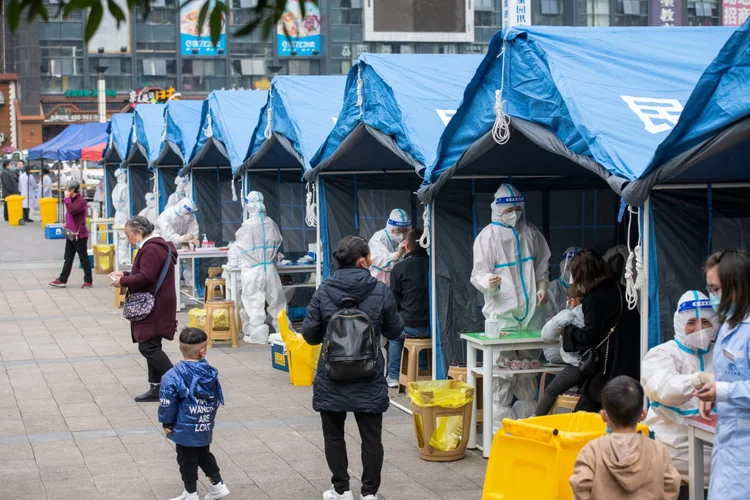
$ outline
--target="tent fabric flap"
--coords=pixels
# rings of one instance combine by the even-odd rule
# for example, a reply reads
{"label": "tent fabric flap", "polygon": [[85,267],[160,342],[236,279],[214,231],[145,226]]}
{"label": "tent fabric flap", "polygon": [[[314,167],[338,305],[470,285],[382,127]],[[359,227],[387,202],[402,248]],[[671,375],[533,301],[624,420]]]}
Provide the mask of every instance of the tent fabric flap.
{"label": "tent fabric flap", "polygon": [[107,141],[107,123],[88,123],[79,125],[69,125],[63,132],[53,139],[36,147],[29,150],[28,155],[29,160],[39,160],[43,159],[59,161],[69,161],[81,159],[81,149]]}
{"label": "tent fabric flap", "polygon": [[81,155],[81,160],[86,161],[96,162],[102,159],[103,155],[103,151],[108,143],[102,141],[101,143],[88,147],[82,148]]}
{"label": "tent fabric flap", "polygon": [[170,153],[174,153],[180,165],[172,164],[168,166],[183,166],[187,163],[195,145],[200,128],[201,112],[203,105],[203,101],[195,100],[174,100],[167,103],[164,113],[165,129],[165,137],[160,146],[161,150],[155,164],[160,165],[165,163]]}
{"label": "tent fabric flap", "polygon": [[162,104],[141,104],[135,107],[133,127],[135,132],[130,136],[137,148],[132,148],[128,158],[129,162],[133,163],[135,159],[136,149],[139,154],[138,163],[149,165],[157,159],[161,149],[161,142],[164,131],[164,114],[166,105]]}
{"label": "tent fabric flap", "polygon": [[108,138],[107,139],[107,146],[103,153],[104,162],[118,164],[126,160],[129,146],[131,139],[131,133],[134,117],[134,113],[117,113],[112,116],[110,123],[107,129]]}

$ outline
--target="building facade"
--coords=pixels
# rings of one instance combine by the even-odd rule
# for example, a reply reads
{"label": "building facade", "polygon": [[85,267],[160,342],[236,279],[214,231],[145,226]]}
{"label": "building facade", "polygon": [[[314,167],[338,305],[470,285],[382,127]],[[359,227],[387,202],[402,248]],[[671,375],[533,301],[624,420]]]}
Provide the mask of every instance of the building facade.
{"label": "building facade", "polygon": [[[492,36],[503,26],[503,9],[519,12],[512,24],[583,26],[707,26],[740,24],[750,11],[750,0],[319,0],[318,5],[306,0],[303,16],[298,0],[287,0],[287,10],[277,32],[264,39],[260,29],[245,38],[222,35],[217,48],[197,35],[197,18],[202,1],[198,0],[184,6],[179,0],[152,0],[151,16],[144,20],[141,12],[131,12],[126,22],[118,27],[113,19],[105,17],[98,33],[87,45],[84,41],[85,15],[77,11],[65,19],[58,11],[56,0],[48,0],[49,22],[22,26],[16,34],[4,33],[3,73],[16,74],[20,114],[38,120],[43,115],[41,141],[56,135],[66,124],[97,120],[96,84],[102,69],[108,89],[108,114],[127,110],[142,89],[152,90],[152,97],[161,92],[178,92],[182,98],[201,98],[214,89],[267,88],[274,74],[346,74],[361,53],[484,53]],[[230,34],[248,22],[257,0],[229,0],[230,14],[224,29]]]}

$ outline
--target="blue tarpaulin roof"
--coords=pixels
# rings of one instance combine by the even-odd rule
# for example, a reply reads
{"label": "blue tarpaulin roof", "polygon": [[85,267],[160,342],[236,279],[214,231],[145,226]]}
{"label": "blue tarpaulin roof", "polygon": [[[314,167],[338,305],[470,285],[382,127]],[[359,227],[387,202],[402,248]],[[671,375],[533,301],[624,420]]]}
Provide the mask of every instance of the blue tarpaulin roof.
{"label": "blue tarpaulin roof", "polygon": [[29,150],[28,155],[29,160],[38,160],[43,159],[61,161],[68,161],[80,159],[81,151],[82,148],[107,141],[107,123],[87,123],[70,125],[57,136],[49,141]]}
{"label": "blue tarpaulin roof", "polygon": [[[287,167],[298,167],[303,166],[305,170],[309,169],[311,159],[333,128],[341,110],[346,82],[346,76],[276,76],[273,81],[268,101],[262,111],[250,146],[245,164],[248,168]],[[273,134],[276,144],[271,145],[265,136],[267,131]],[[271,125],[268,129],[270,107]]]}
{"label": "blue tarpaulin roof", "polygon": [[[482,60],[482,55],[390,55],[365,53],[348,75],[343,107],[333,130],[311,161],[314,170],[311,176],[321,169],[344,170],[420,170],[433,163],[440,135],[461,101],[464,89]],[[366,150],[367,146],[353,150],[352,145],[369,134],[382,146]],[[357,161],[345,155],[348,150],[357,157]]]}
{"label": "blue tarpaulin roof", "polygon": [[[131,133],[131,144],[128,156],[128,164],[143,164],[147,165],[156,160],[160,151],[161,141],[164,131],[164,116],[165,104],[140,104],[135,107],[133,126],[135,134]],[[132,143],[133,134],[136,142]]]}
{"label": "blue tarpaulin roof", "polygon": [[161,144],[161,151],[155,164],[170,166],[185,166],[194,148],[199,130],[203,101],[197,100],[168,101],[164,115],[166,126],[166,138]]}
{"label": "blue tarpaulin roof", "polygon": [[118,113],[113,115],[107,128],[108,137],[107,146],[103,153],[103,157],[106,163],[114,163],[119,164],[124,161],[127,157],[130,142],[132,142],[131,137],[132,125],[134,117],[134,113]]}
{"label": "blue tarpaulin roof", "polygon": [[256,127],[261,110],[266,103],[268,92],[260,91],[213,91],[203,103],[198,137],[187,168],[224,166],[232,168],[232,173],[236,172],[245,160],[252,137],[252,132]]}
{"label": "blue tarpaulin roof", "polygon": [[[748,93],[737,91],[738,85],[748,85],[747,66],[742,69],[743,76],[737,81],[737,72],[724,80],[724,93],[713,92],[710,83],[698,86],[699,81],[721,50],[724,62],[747,54],[747,36],[724,47],[734,30],[730,28],[576,28],[531,27],[507,29],[493,38],[488,53],[465,92],[463,102],[442,137],[437,158],[426,172],[426,182],[434,183],[453,166],[467,174],[528,175],[589,175],[594,172],[605,178],[618,191],[629,183],[629,201],[639,205],[648,193],[629,182],[640,179],[673,155],[683,152],[701,140],[748,114]],[[514,130],[511,139],[496,156],[484,154],[495,144],[488,144],[496,117],[497,91],[502,90],[503,110],[511,119]],[[685,128],[694,132],[682,133],[675,123],[686,121],[690,107],[680,119],[680,114],[691,99],[704,100],[709,93],[716,108],[702,113],[698,124],[691,118]],[[537,145],[566,159],[535,158],[534,147],[511,147],[519,130]],[[573,162],[588,168],[589,172],[577,167]]]}

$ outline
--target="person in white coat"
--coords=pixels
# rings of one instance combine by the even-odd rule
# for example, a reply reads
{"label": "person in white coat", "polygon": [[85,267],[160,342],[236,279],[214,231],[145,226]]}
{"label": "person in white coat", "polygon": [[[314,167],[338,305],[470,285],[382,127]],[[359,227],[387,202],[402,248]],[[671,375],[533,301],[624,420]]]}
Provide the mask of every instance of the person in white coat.
{"label": "person in white coat", "polygon": [[266,320],[266,304],[268,304],[267,312],[271,317],[274,328],[279,332],[278,315],[281,310],[286,309],[287,303],[275,264],[282,241],[281,233],[276,223],[266,215],[263,195],[256,191],[250,191],[244,199],[246,218],[236,235],[235,247],[241,254],[242,302],[246,319],[243,323],[244,341],[250,343],[263,344],[268,342],[269,330]]}
{"label": "person in white coat", "polygon": [[[115,211],[114,218],[114,227],[123,228],[130,217],[130,204],[127,172],[123,168],[119,168],[115,171],[116,183],[112,192],[112,205]],[[117,254],[118,262],[122,265],[126,264],[130,262],[130,245],[125,237],[120,237],[117,241]]]}
{"label": "person in white coat", "polygon": [[52,186],[53,184],[51,179],[49,167],[42,167],[42,179],[40,185],[40,198],[47,198],[52,197]]}
{"label": "person in white coat", "polygon": [[[715,337],[719,327],[719,321],[709,299],[703,293],[693,290],[681,295],[673,321],[675,334],[674,339],[659,345],[650,350],[642,362],[642,382],[645,393],[651,402],[645,422],[654,433],[656,439],[666,446],[673,463],[684,479],[688,481],[688,437],[684,419],[699,415],[699,400],[693,397],[695,390],[714,380],[712,357]],[[706,480],[709,472],[711,447],[704,448]]]}
{"label": "person in white coat", "polygon": [[[545,319],[541,306],[547,302],[550,250],[542,234],[531,224],[523,220],[525,204],[523,195],[511,184],[502,184],[496,192],[491,206],[492,222],[481,231],[474,243],[471,282],[484,296],[484,306],[482,310],[485,318],[497,320],[501,331],[540,329]],[[532,375],[513,376],[509,375],[493,378],[495,425],[496,428],[504,417],[525,418],[532,414],[535,406],[536,380]],[[512,413],[510,405],[515,394],[520,403],[518,411]],[[536,357],[534,353],[519,353],[526,358]],[[512,351],[507,353],[507,357],[511,358],[517,355]]]}
{"label": "person in white coat", "polygon": [[34,222],[30,218],[30,209],[33,208],[38,207],[37,200],[37,182],[31,171],[30,165],[26,165],[19,177],[19,188],[21,196],[25,197],[22,203],[23,211],[23,220],[26,222]]}
{"label": "person in white coat", "polygon": [[575,255],[580,251],[580,247],[576,246],[570,246],[562,255],[560,261],[560,276],[554,281],[549,284],[548,295],[548,311],[550,317],[566,309],[567,299],[567,291],[570,285],[571,277],[568,269],[568,265]]}
{"label": "person in white coat", "polygon": [[175,179],[176,190],[169,197],[166,204],[164,211],[165,212],[170,208],[175,206],[182,199],[186,197],[191,198],[192,192],[188,188],[190,185],[190,180],[189,176],[182,177],[178,175]]}
{"label": "person in white coat", "polygon": [[146,217],[151,223],[155,225],[157,221],[158,217],[158,213],[156,203],[156,195],[150,192],[145,194],[146,207],[138,213],[140,215]]}
{"label": "person in white coat", "polygon": [[[183,198],[174,206],[164,211],[157,219],[156,230],[163,239],[174,244],[178,249],[182,246],[189,245],[191,242],[197,246],[199,243],[198,237],[200,232],[199,225],[195,214],[199,210],[193,200],[189,198]],[[194,282],[194,269],[189,270],[185,268],[181,269],[186,286],[192,287]]]}
{"label": "person in white coat", "polygon": [[392,210],[385,228],[374,233],[369,242],[372,263],[370,269],[371,275],[386,285],[390,285],[390,276],[394,265],[402,259],[406,252],[405,236],[411,229],[411,219],[404,210],[397,208]]}

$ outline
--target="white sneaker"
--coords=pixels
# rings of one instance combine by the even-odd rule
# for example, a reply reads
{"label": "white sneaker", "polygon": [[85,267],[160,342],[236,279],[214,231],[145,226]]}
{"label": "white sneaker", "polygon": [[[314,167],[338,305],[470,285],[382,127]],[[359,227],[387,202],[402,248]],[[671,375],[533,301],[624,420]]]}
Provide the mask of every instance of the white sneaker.
{"label": "white sneaker", "polygon": [[207,494],[205,495],[204,500],[216,500],[225,497],[231,493],[223,481],[222,481],[214,485],[211,485]]}
{"label": "white sneaker", "polygon": [[389,388],[395,388],[399,386],[398,380],[388,377],[386,380],[387,380],[387,384]]}
{"label": "white sneaker", "polygon": [[373,495],[362,496],[362,500],[378,500],[378,498],[377,494]]}
{"label": "white sneaker", "polygon": [[324,492],[323,496],[323,500],[355,500],[351,491],[347,491],[343,494],[338,494],[332,486],[331,489]]}
{"label": "white sneaker", "polygon": [[197,492],[193,493],[188,493],[187,491],[183,491],[183,493],[178,497],[176,497],[170,500],[200,500],[200,498]]}

